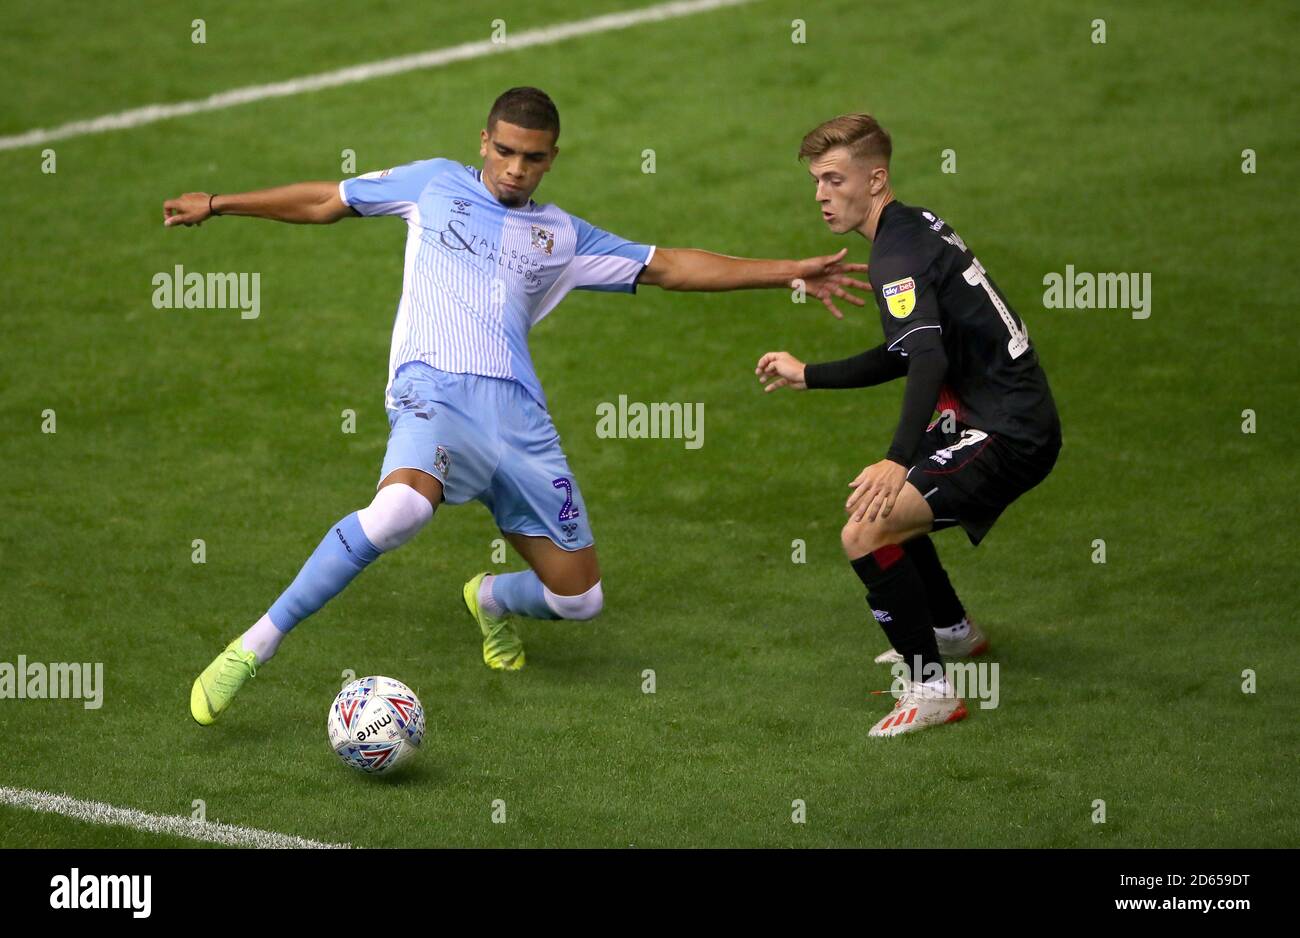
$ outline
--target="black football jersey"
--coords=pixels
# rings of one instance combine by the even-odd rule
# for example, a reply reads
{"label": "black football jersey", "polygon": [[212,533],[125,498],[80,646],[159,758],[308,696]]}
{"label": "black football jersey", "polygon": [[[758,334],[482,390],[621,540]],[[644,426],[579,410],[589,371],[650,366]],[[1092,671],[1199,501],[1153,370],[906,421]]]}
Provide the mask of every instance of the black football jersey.
{"label": "black football jersey", "polygon": [[1059,420],[1053,398],[1024,323],[967,246],[946,222],[928,210],[893,201],[882,210],[871,252],[869,274],[880,312],[887,352],[905,357],[925,331],[939,330],[948,365],[937,409],[953,409],[961,422],[1033,448],[1049,446],[1060,437]]}

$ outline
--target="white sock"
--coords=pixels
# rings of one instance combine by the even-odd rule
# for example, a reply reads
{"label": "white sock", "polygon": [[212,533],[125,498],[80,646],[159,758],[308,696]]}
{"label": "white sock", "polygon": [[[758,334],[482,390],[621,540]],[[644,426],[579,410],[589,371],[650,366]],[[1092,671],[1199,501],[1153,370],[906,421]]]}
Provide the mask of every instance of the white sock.
{"label": "white sock", "polygon": [[490,616],[499,617],[505,615],[506,611],[497,601],[493,595],[492,588],[492,583],[494,576],[489,574],[481,581],[478,593],[478,599],[481,609]]}
{"label": "white sock", "polygon": [[942,677],[929,681],[925,682],[919,685],[931,696],[951,696],[955,693],[948,680],[946,673]]}
{"label": "white sock", "polygon": [[275,627],[268,615],[264,614],[254,625],[245,632],[241,638],[242,647],[247,651],[252,651],[255,655],[259,665],[270,659],[275,654],[281,640],[285,634]]}
{"label": "white sock", "polygon": [[937,638],[951,641],[958,640],[965,638],[970,630],[970,625],[968,619],[964,617],[959,623],[947,628],[935,628],[934,631]]}

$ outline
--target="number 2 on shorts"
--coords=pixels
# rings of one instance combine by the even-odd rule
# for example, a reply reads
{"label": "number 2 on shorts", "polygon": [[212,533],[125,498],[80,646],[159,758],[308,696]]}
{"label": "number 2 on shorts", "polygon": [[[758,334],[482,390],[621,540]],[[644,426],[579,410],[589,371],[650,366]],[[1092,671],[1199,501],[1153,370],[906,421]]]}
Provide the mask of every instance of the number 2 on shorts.
{"label": "number 2 on shorts", "polygon": [[572,483],[568,478],[561,477],[553,480],[552,484],[554,488],[565,490],[565,500],[558,514],[558,520],[562,522],[571,520],[579,516],[579,512],[573,504],[572,491]]}

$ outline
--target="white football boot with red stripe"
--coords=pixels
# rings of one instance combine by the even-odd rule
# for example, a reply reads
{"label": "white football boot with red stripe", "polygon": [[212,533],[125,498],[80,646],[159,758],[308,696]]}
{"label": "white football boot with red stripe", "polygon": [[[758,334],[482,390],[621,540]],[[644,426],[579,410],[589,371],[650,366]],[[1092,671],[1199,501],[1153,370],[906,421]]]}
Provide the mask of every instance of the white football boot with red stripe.
{"label": "white football boot with red stripe", "polygon": [[912,732],[925,728],[959,721],[967,716],[968,712],[961,698],[957,697],[951,683],[945,678],[941,685],[912,682],[897,701],[893,710],[870,729],[869,737],[890,737]]}
{"label": "white football boot with red stripe", "polygon": [[[957,639],[946,638],[941,635],[936,636],[940,655],[947,660],[979,656],[988,650],[989,642],[987,635],[972,620],[964,620],[969,627],[964,636]],[[901,654],[892,647],[874,658],[876,664],[889,664],[901,662],[903,659]]]}

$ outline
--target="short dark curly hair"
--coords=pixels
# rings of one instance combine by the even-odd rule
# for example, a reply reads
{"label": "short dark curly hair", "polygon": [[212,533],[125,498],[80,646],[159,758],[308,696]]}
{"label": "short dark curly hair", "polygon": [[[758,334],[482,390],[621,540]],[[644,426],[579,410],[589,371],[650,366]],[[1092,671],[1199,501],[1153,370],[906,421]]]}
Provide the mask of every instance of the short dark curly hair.
{"label": "short dark curly hair", "polygon": [[487,121],[487,128],[490,134],[498,120],[503,120],[511,124],[531,130],[550,130],[557,140],[560,132],[560,121],[558,111],[552,99],[543,91],[535,87],[523,86],[509,89],[498,97],[490,110]]}

